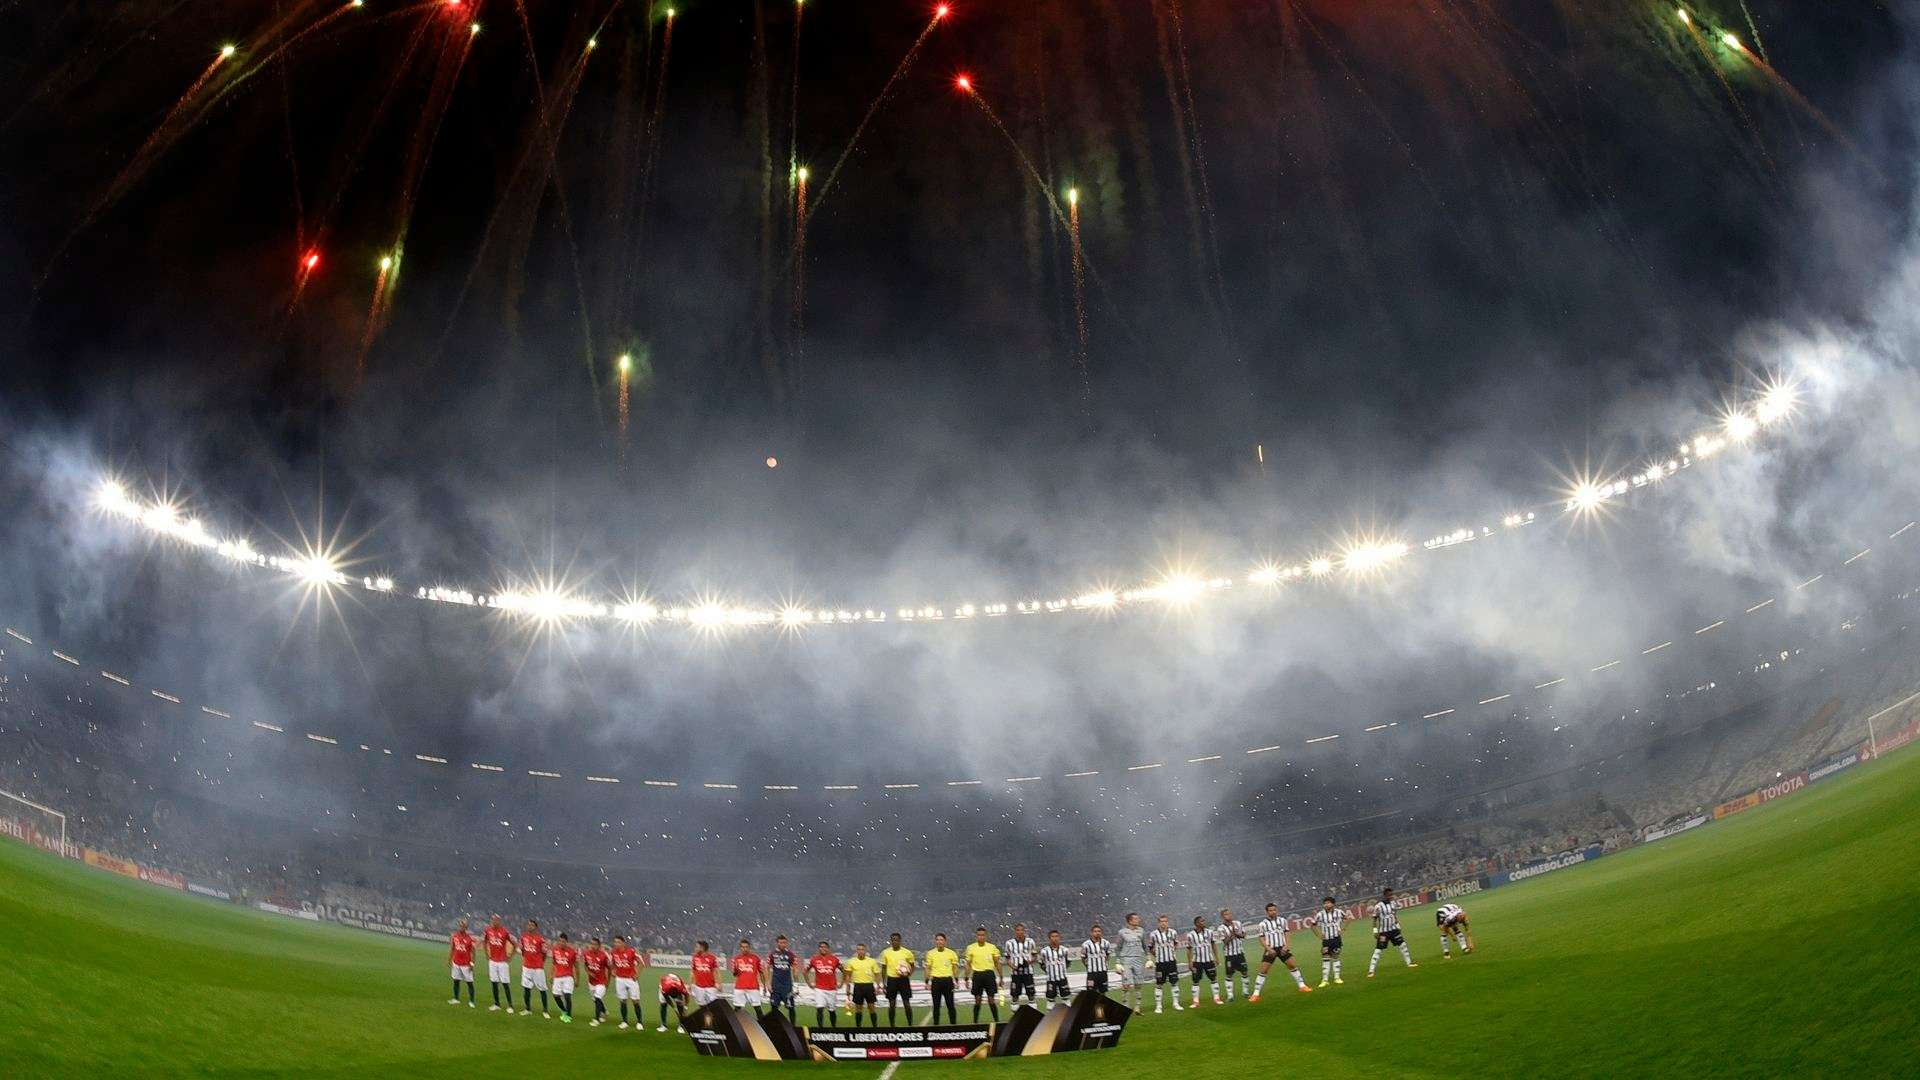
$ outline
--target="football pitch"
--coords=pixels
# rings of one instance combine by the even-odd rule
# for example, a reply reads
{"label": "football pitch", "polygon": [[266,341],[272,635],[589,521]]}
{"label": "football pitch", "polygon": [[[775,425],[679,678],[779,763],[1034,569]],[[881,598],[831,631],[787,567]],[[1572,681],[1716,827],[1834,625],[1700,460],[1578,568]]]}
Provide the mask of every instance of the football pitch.
{"label": "football pitch", "polygon": [[[1300,996],[1277,974],[1260,1004],[1134,1018],[1118,1049],[1040,1059],[903,1065],[900,1073],[1205,1077],[1441,1075],[1920,1075],[1920,757],[1905,752],[1703,829],[1461,901],[1473,917],[1478,953],[1442,962],[1427,907],[1405,917],[1417,971],[1389,952],[1375,981],[1364,978],[1370,937],[1351,933],[1345,986]],[[171,1074],[273,1076],[757,1075],[773,1071],[874,1075],[880,1065],[760,1063],[697,1058],[686,1037],[587,1027],[591,1001],[578,994],[575,1025],[488,1013],[484,981],[479,1010],[448,1007],[445,948],[286,919],[134,883],[9,842],[0,842],[0,914],[7,974],[0,995],[0,1077]],[[1294,944],[1316,982],[1318,959],[1301,933]]]}

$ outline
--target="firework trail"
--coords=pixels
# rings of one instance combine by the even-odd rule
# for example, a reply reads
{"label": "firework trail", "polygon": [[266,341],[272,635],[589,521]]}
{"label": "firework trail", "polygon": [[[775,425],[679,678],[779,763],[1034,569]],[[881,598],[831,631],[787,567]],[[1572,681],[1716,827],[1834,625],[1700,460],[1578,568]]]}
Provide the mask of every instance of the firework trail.
{"label": "firework trail", "polygon": [[794,13],[794,28],[792,38],[792,53],[790,66],[791,84],[789,99],[790,111],[788,132],[789,166],[788,172],[791,177],[798,167],[798,121],[801,63],[802,26],[805,0],[795,0]]}
{"label": "firework trail", "polygon": [[450,34],[449,47],[441,52],[437,59],[427,99],[409,145],[400,188],[400,206],[396,250],[404,248],[410,228],[419,190],[460,75],[469,56],[476,31],[457,27]]}
{"label": "firework trail", "polygon": [[1212,204],[1209,172],[1204,140],[1193,92],[1188,51],[1184,37],[1184,26],[1178,0],[1165,0],[1171,26],[1174,49],[1178,62],[1178,78],[1179,96],[1186,113],[1185,129],[1194,165],[1200,220],[1205,230],[1205,254],[1207,270],[1211,276],[1224,329],[1230,338],[1230,305],[1221,264],[1217,227]]}
{"label": "firework trail", "polygon": [[912,67],[919,53],[935,28],[949,16],[951,9],[948,4],[942,3],[936,7],[933,16],[904,55],[879,93],[871,103],[827,175],[814,202],[813,213],[818,214],[832,193],[837,179],[873,118],[890,97],[895,87]]}
{"label": "firework trail", "polygon": [[1076,348],[1074,356],[1074,367],[1078,378],[1084,424],[1092,425],[1092,396],[1089,369],[1088,328],[1085,299],[1085,260],[1081,242],[1079,196],[1077,188],[1070,188],[1067,193],[1069,210],[1069,239],[1071,251],[1072,279],[1076,333]]}
{"label": "firework trail", "polygon": [[151,166],[164,142],[169,143],[192,124],[179,121],[198,96],[237,53],[237,46],[229,44],[220,47],[215,56],[167,111],[160,123],[141,145],[129,161],[95,200],[54,250],[36,280],[35,289],[43,285],[73,241],[90,227],[106,209],[124,195]]}
{"label": "firework trail", "polygon": [[641,197],[639,213],[643,239],[644,226],[651,200],[665,114],[672,41],[677,9],[669,6],[665,11],[659,66],[651,104],[651,112],[645,135],[645,155],[641,177]]}
{"label": "firework trail", "polygon": [[1767,57],[1766,48],[1757,27],[1754,17],[1746,0],[1740,0],[1740,7],[1756,47],[1762,60],[1770,63],[1770,58]]}
{"label": "firework trail", "polygon": [[1861,156],[1870,165],[1874,165],[1859,150],[1848,134],[1777,71],[1764,57],[1748,49],[1733,34],[1725,34],[1722,40],[1731,50],[1745,59],[1759,71],[1785,96],[1804,111],[1831,136],[1851,152]]}
{"label": "firework trail", "polygon": [[618,449],[620,459],[624,462],[627,450],[629,425],[631,417],[630,398],[630,385],[633,362],[631,354],[621,354],[616,363],[618,382]]}
{"label": "firework trail", "polygon": [[375,339],[383,328],[391,309],[392,288],[397,278],[400,260],[398,251],[381,257],[378,264],[378,272],[357,358],[355,372],[355,386],[359,385],[364,378],[367,359]]}
{"label": "firework trail", "polygon": [[793,188],[794,196],[791,282],[790,341],[789,377],[796,385],[800,380],[804,356],[806,303],[805,266],[806,231],[809,218],[808,199],[809,169],[799,165],[793,172]]}
{"label": "firework trail", "polygon": [[[1072,221],[1031,159],[996,112],[975,87],[970,76],[962,74],[954,80],[955,87],[973,101],[1001,135],[1029,180],[1040,194],[1049,210],[1053,223],[1065,230],[1073,230]],[[1080,263],[1085,277],[1091,280],[1100,293],[1115,324],[1131,339],[1137,339],[1124,310],[1114,298],[1091,258],[1080,248]]]}
{"label": "firework trail", "polygon": [[[106,45],[107,29],[100,31],[43,79],[0,123],[0,132],[6,131],[25,113],[50,95],[62,95],[89,81],[130,46],[148,39],[155,28],[169,22],[191,0],[174,0],[171,4],[144,23],[137,25],[132,32],[113,45]],[[0,5],[0,11],[5,11],[5,5]]]}
{"label": "firework trail", "polygon": [[765,13],[761,0],[754,0],[753,62],[748,90],[749,121],[757,137],[760,170],[758,251],[759,257],[754,326],[770,391],[777,401],[784,390],[798,393],[781,371],[779,341],[773,321],[775,278],[773,269],[775,241],[773,160],[771,147],[772,107],[771,75],[768,64]]}
{"label": "firework trail", "polygon": [[[1720,83],[1733,109],[1752,140],[1754,148],[1768,172],[1777,171],[1757,126],[1740,100],[1732,84],[1721,69],[1712,46],[1701,32],[1692,16],[1684,7],[1678,10],[1678,18],[1701,54],[1706,65]],[[1737,39],[1733,39],[1733,47],[1743,55],[1751,55],[1737,48]]]}

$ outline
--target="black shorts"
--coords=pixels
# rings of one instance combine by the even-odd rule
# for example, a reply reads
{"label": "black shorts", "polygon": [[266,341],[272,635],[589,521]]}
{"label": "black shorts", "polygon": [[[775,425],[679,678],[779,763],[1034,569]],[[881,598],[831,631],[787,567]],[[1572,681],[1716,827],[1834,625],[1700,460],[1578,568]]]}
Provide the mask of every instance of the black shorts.
{"label": "black shorts", "polygon": [[1035,995],[1035,982],[1033,973],[1030,969],[1012,971],[1010,978],[1010,997],[1018,997],[1024,992],[1030,1001]]}
{"label": "black shorts", "polygon": [[1243,974],[1248,973],[1248,965],[1244,952],[1236,954],[1232,954],[1225,957],[1225,971],[1228,976],[1238,973]]}
{"label": "black shorts", "polygon": [[1049,1001],[1066,998],[1070,996],[1068,981],[1064,978],[1055,980],[1051,979],[1047,981],[1046,996]]}
{"label": "black shorts", "polygon": [[877,989],[874,983],[853,983],[851,987],[851,1003],[855,1006],[865,1004],[870,1006],[877,1003]]}
{"label": "black shorts", "polygon": [[1087,974],[1087,984],[1090,989],[1100,993],[1106,993],[1108,989],[1108,981],[1109,973],[1104,971],[1092,972]]}
{"label": "black shorts", "polygon": [[996,971],[976,971],[971,974],[970,985],[970,992],[975,997],[987,997],[998,996],[998,976]]}
{"label": "black shorts", "polygon": [[1157,961],[1155,965],[1155,981],[1157,985],[1173,984],[1177,986],[1180,976],[1178,961]]}
{"label": "black shorts", "polygon": [[942,1002],[952,1003],[955,995],[955,979],[951,977],[931,977],[928,981],[928,986],[931,997],[936,1004]]}
{"label": "black shorts", "polygon": [[1321,951],[1323,959],[1339,959],[1342,947],[1342,937],[1337,935],[1332,937],[1323,939]]}
{"label": "black shorts", "polygon": [[887,976],[885,990],[886,996],[891,1004],[897,999],[903,1001],[910,1001],[912,991],[910,977]]}
{"label": "black shorts", "polygon": [[1395,946],[1404,945],[1404,938],[1401,930],[1397,928],[1389,931],[1376,933],[1376,948],[1383,949],[1390,945]]}
{"label": "black shorts", "polygon": [[1192,964],[1193,977],[1196,982],[1202,977],[1212,980],[1217,980],[1216,961],[1198,961]]}
{"label": "black shorts", "polygon": [[1444,929],[1455,931],[1464,932],[1469,928],[1469,921],[1464,915],[1452,921],[1443,925]]}
{"label": "black shorts", "polygon": [[794,1002],[794,988],[793,983],[789,980],[782,982],[777,981],[772,984],[769,994],[770,1004],[777,1006],[791,1006]]}
{"label": "black shorts", "polygon": [[1263,952],[1263,964],[1270,965],[1276,962],[1287,962],[1292,960],[1293,954],[1289,946],[1284,943],[1277,948],[1267,947]]}

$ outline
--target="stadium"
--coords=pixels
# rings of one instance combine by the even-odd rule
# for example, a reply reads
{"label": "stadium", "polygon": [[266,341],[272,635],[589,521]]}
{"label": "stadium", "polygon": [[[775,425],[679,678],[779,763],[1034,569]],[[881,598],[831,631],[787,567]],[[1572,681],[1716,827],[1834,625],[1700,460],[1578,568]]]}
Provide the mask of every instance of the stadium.
{"label": "stadium", "polygon": [[0,1004],[0,1075],[502,1075],[540,1068],[670,1073],[1358,1075],[1908,1075],[1920,1067],[1907,956],[1920,860],[1920,328],[1915,19],[1882,5],[1339,1],[917,4],[296,0],[274,5],[0,5],[0,481],[0,915],[18,960]]}

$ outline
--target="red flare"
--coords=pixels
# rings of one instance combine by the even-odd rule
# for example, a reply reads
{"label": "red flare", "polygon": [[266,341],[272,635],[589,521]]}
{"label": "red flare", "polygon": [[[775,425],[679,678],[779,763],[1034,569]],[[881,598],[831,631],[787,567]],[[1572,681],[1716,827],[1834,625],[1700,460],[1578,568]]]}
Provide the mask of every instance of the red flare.
{"label": "red flare", "polygon": [[962,74],[955,79],[955,85],[961,91],[967,93],[973,93],[973,87],[970,75]]}

